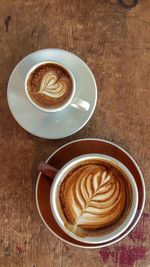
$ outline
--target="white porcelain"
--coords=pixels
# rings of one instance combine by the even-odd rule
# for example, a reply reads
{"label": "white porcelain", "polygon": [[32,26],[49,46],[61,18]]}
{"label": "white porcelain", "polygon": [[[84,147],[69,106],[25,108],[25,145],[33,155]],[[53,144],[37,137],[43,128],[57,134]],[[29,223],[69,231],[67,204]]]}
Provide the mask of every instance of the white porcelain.
{"label": "white porcelain", "polygon": [[[32,67],[27,74],[26,78],[25,79],[25,86],[24,84],[26,95],[30,102],[37,108],[42,111],[49,113],[59,112],[66,108],[70,105],[75,108],[80,109],[78,110],[88,111],[90,104],[82,99],[76,97],[76,83],[74,77],[69,69],[67,69],[64,65],[59,63],[55,61],[43,61],[45,62],[41,62]],[[72,81],[72,85],[73,85],[72,89],[72,93],[71,93],[70,97],[67,102],[66,102],[62,105],[60,107],[54,108],[44,108],[38,105],[33,101],[28,92],[27,86],[27,82],[30,75],[36,68],[45,64],[48,64],[46,63],[53,64],[63,67],[69,74]]]}
{"label": "white porcelain", "polygon": [[[67,234],[73,238],[84,243],[97,244],[108,242],[117,237],[126,230],[131,223],[134,217],[137,210],[138,202],[138,190],[133,176],[126,166],[116,159],[104,154],[85,154],[87,155],[82,155],[73,159],[64,165],[58,172],[55,177],[53,181],[51,190],[50,195],[50,203],[53,215],[56,221],[62,230]],[[104,160],[104,161],[116,166],[126,174],[129,180],[132,189],[133,197],[131,208],[127,217],[123,223],[120,226],[110,233],[102,236],[92,237],[86,237],[82,238],[71,232],[66,228],[57,208],[57,196],[58,188],[69,171],[83,161],[88,160],[93,159]]]}
{"label": "white porcelain", "polygon": [[[92,115],[94,111],[96,105],[97,97],[97,88],[95,79],[91,71],[85,62],[75,55],[67,51],[59,49],[44,49],[35,52],[27,56],[20,61],[13,71],[11,75],[8,83],[8,87],[7,94],[8,104],[12,114],[16,120],[24,129],[33,134],[39,137],[51,139],[55,139],[62,138],[69,136],[78,131],[88,122]],[[78,108],[75,108],[70,105],[60,112],[50,114],[42,111],[36,108],[29,100],[26,95],[25,90],[25,80],[28,73],[35,65],[45,61],[53,61],[61,64],[65,66],[67,70],[71,72],[75,80],[76,86],[76,92],[75,96],[72,101],[73,101],[74,105],[78,105],[75,98],[82,99],[89,103],[90,107],[89,107],[88,111],[79,110]]]}

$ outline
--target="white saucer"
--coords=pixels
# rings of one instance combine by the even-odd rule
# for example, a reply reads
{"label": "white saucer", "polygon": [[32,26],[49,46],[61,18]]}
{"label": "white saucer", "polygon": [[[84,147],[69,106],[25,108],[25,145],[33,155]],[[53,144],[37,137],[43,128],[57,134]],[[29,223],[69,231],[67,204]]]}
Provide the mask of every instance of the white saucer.
{"label": "white saucer", "polygon": [[[10,77],[8,84],[7,96],[9,107],[13,116],[16,120],[24,129],[33,134],[39,137],[50,139],[56,139],[63,138],[69,136],[78,131],[88,122],[94,111],[96,105],[97,97],[97,88],[95,79],[91,71],[87,65],[80,58],[73,54],[67,51],[58,49],[44,49],[33,53],[27,56],[17,64]],[[30,103],[26,96],[24,87],[24,83],[27,72],[29,71],[31,67],[38,63],[46,60],[50,60],[62,63],[71,71],[74,76],[77,88],[76,91],[76,96],[90,103],[90,107],[88,111],[84,111],[78,110],[70,106],[63,111],[52,114],[48,114],[39,110]]]}

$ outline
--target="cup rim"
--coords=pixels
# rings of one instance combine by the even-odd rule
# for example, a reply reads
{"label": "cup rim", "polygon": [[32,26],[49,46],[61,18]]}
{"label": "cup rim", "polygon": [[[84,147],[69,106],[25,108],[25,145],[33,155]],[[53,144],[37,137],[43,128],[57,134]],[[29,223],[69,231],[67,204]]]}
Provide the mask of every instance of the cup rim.
{"label": "cup rim", "polygon": [[[54,179],[52,185],[50,193],[50,203],[52,212],[55,219],[60,228],[68,235],[78,241],[85,243],[98,244],[111,241],[112,239],[116,238],[126,230],[132,222],[136,213],[138,205],[138,191],[136,183],[133,176],[129,170],[123,163],[116,159],[110,156],[104,154],[100,154],[90,153],[91,154],[86,154],[76,157],[73,159],[69,161],[59,170]],[[66,175],[66,170],[67,172],[71,169],[82,160],[93,159],[97,159],[95,158],[104,160],[112,164],[117,164],[118,168],[124,172],[127,176],[130,182],[132,190],[133,195],[133,199],[131,207],[129,212],[126,218],[115,230],[108,234],[102,236],[96,237],[91,237],[81,238],[76,235],[68,230],[64,225],[64,223],[59,214],[56,203],[55,199],[57,188],[57,187],[63,180]]]}
{"label": "cup rim", "polygon": [[[44,60],[46,61],[42,61],[32,66],[29,70],[26,75],[24,85],[25,83],[25,92],[28,99],[38,110],[43,111],[47,113],[54,113],[60,111],[61,111],[70,105],[75,94],[75,80],[74,76],[70,70],[63,64],[57,61],[51,60]],[[72,83],[72,92],[69,98],[64,104],[59,107],[55,108],[44,108],[35,103],[30,96],[27,89],[27,82],[30,75],[36,68],[42,65],[47,64],[47,63],[52,64],[53,64],[57,65],[61,67],[68,72],[69,75],[71,79]]]}

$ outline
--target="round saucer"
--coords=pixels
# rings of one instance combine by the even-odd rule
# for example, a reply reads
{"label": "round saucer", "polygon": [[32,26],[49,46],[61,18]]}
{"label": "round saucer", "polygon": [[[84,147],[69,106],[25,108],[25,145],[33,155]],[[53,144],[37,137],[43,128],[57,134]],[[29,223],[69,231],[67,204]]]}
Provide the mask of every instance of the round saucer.
{"label": "round saucer", "polygon": [[138,202],[138,208],[136,212],[135,216],[132,222],[126,230],[116,238],[108,242],[97,244],[91,244],[80,242],[72,238],[65,233],[58,225],[53,217],[49,201],[51,187],[52,183],[49,178],[40,173],[39,173],[36,185],[36,203],[39,214],[46,227],[57,237],[63,241],[69,244],[77,247],[88,248],[99,248],[111,245],[119,241],[127,235],[135,226],[139,220],[143,211],[144,206],[145,202],[145,186],[143,177],[141,172],[136,162],[125,150],[118,146],[110,142],[104,140],[98,139],[81,139],[69,143],[63,146],[54,152],[46,161],[51,165],[58,169],[62,167],[65,163],[74,158],[81,155],[91,153],[98,153],[107,155],[111,156],[115,158],[121,162],[129,169],[133,176],[135,180],[138,190],[139,197]]}
{"label": "round saucer", "polygon": [[[91,71],[85,62],[75,55],[67,51],[59,49],[43,49],[30,54],[20,61],[13,71],[11,75],[8,83],[8,87],[7,94],[8,104],[12,114],[16,120],[24,129],[33,134],[39,137],[50,139],[56,139],[63,138],[69,136],[78,131],[88,122],[92,115],[94,111],[96,105],[97,97],[97,88],[95,79]],[[82,111],[69,106],[64,110],[60,112],[49,114],[41,111],[32,105],[26,96],[24,86],[25,78],[29,70],[36,64],[48,60],[54,61],[60,63],[66,66],[66,68],[70,70],[74,76],[76,84],[76,91],[75,96],[89,102],[90,106],[89,111]]]}

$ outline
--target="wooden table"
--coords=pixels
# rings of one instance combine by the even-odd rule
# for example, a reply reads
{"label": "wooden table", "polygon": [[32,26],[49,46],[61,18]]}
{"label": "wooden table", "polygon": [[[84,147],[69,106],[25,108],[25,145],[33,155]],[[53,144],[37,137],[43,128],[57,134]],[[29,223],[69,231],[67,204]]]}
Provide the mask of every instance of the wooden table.
{"label": "wooden table", "polygon": [[[69,267],[104,266],[109,267],[118,266],[122,267],[135,266],[150,267],[150,207],[149,203],[150,197],[150,170],[149,166],[150,152],[150,93],[149,89],[150,37],[150,0],[141,0],[135,8],[128,10],[120,6],[117,1],[101,0],[31,0],[27,1],[19,0],[14,1],[8,0],[0,0],[1,25],[0,30],[0,122],[0,165],[1,169],[0,182],[0,267],[49,267],[54,266]],[[147,200],[143,216],[133,232],[123,240],[115,245],[103,249],[91,250],[78,249],[67,245],[55,238],[45,227],[41,221],[36,208],[34,194],[37,175],[37,166],[39,162],[46,159],[55,149],[72,140],[85,137],[94,137],[107,139],[120,145],[131,153],[141,167],[145,178],[147,193]],[[25,56],[34,51],[49,47],[66,49],[80,56],[91,68],[95,76],[98,87],[98,101],[95,113],[88,124],[79,132],[68,138],[53,141],[41,139],[31,135],[20,127],[13,118],[8,107],[6,93],[8,79],[15,65]]]}

